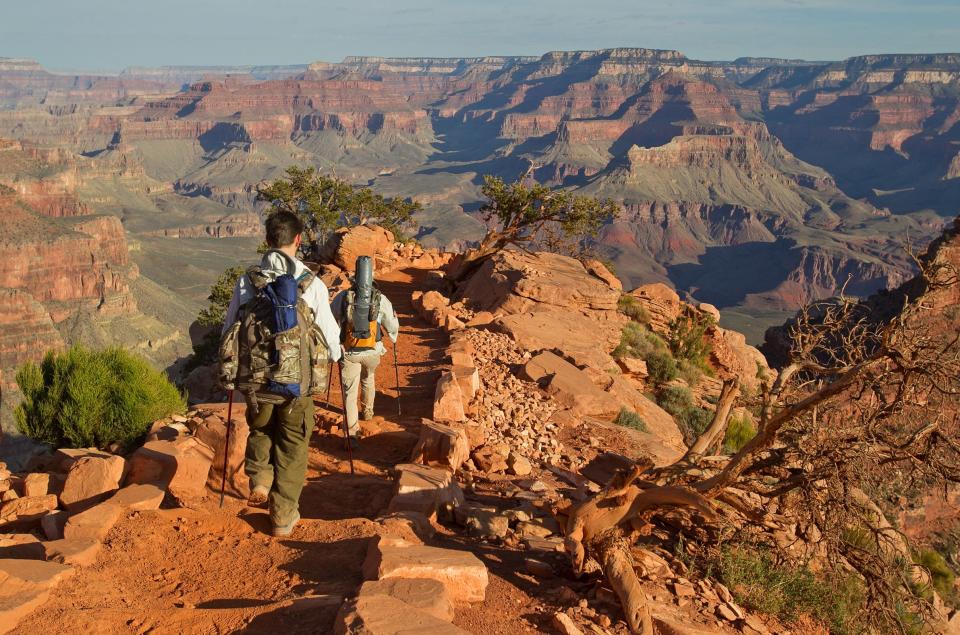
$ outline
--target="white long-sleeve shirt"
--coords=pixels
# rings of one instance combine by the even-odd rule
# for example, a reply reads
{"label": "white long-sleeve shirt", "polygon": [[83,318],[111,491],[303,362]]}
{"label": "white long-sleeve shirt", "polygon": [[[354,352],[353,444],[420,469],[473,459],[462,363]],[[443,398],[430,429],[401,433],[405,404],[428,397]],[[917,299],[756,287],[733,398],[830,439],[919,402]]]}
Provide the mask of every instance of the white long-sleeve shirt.
{"label": "white long-sleeve shirt", "polygon": [[[337,361],[341,357],[340,328],[330,309],[328,288],[319,277],[315,277],[303,294],[303,300],[313,311],[315,321],[327,342],[332,360]],[[223,332],[230,328],[237,319],[240,307],[256,296],[256,289],[246,275],[242,275],[236,283],[231,301],[228,307],[224,322]],[[287,272],[287,261],[278,253],[268,253],[260,264],[267,276],[279,277]],[[298,259],[294,258],[295,268],[294,276],[298,278],[309,269]]]}
{"label": "white long-sleeve shirt", "polygon": [[[380,325],[386,332],[391,341],[396,343],[398,335],[399,326],[399,322],[391,302],[382,292],[381,294],[379,314],[377,320]],[[345,290],[337,294],[331,303],[331,310],[335,316],[341,316],[344,308],[343,306],[349,292]],[[382,355],[386,353],[386,348],[382,341],[377,341],[376,350]]]}

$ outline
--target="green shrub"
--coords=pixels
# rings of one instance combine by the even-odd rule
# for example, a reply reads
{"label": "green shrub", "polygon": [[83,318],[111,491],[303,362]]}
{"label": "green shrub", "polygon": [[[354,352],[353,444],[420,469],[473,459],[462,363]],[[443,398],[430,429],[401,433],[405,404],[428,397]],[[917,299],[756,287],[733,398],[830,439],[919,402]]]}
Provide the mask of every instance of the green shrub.
{"label": "green shrub", "polygon": [[618,310],[623,314],[631,318],[634,321],[646,325],[650,325],[650,315],[644,306],[635,298],[629,295],[622,295],[618,302]]}
{"label": "green shrub", "polygon": [[676,359],[686,361],[705,372],[709,372],[710,368],[707,362],[708,357],[712,350],[710,343],[704,338],[708,328],[714,325],[713,317],[699,311],[694,313],[681,315],[670,324],[670,334],[668,340],[669,348]]}
{"label": "green shrub", "polygon": [[802,615],[808,615],[829,626],[832,633],[857,633],[859,629],[856,619],[863,602],[864,592],[861,581],[852,576],[842,579],[820,579],[807,569],[774,562],[769,554],[741,546],[724,548],[720,553],[715,569],[722,582],[731,590],[736,600],[746,608],[775,616],[787,622],[794,622]]}
{"label": "green shrub", "polygon": [[644,432],[648,432],[647,426],[644,420],[635,412],[623,406],[618,414],[614,422],[621,426],[630,428]]}
{"label": "green shrub", "polygon": [[731,454],[736,453],[756,435],[756,429],[752,421],[748,416],[731,417],[729,420],[723,443],[724,451]]}
{"label": "green shrub", "polygon": [[702,407],[693,407],[684,412],[681,418],[684,426],[689,432],[691,439],[691,443],[706,431],[713,419],[714,413]]}
{"label": "green shrub", "polygon": [[658,392],[658,404],[672,416],[677,417],[693,406],[693,401],[692,394],[689,388],[682,386],[667,386]]}
{"label": "green shrub", "polygon": [[655,384],[660,385],[668,383],[678,376],[678,369],[676,361],[673,357],[666,342],[659,336],[640,323],[631,321],[623,327],[620,343],[613,352],[613,356],[618,358],[631,357],[642,359],[646,362],[650,380]]}
{"label": "green shrub", "polygon": [[614,357],[632,357],[644,359],[652,353],[669,353],[669,349],[665,341],[658,335],[651,331],[644,325],[632,321],[623,326],[620,343],[613,353]]}
{"label": "green shrub", "polygon": [[30,438],[59,447],[96,447],[105,448],[114,443],[129,446],[143,438],[152,421],[182,410],[185,403],[177,390],[162,373],[152,368],[143,358],[119,348],[94,351],[76,346],[63,353],[49,352],[40,364],[26,363],[18,372],[16,378],[24,399],[15,412],[18,429]]}
{"label": "green shrub", "polygon": [[657,392],[657,403],[675,419],[687,445],[692,445],[695,440],[706,430],[713,418],[713,412],[694,405],[692,394],[689,388],[682,386],[668,386]]}
{"label": "green shrub", "polygon": [[698,384],[703,374],[705,374],[705,370],[696,364],[691,362],[688,360],[681,360],[676,364],[678,371],[677,376],[687,384],[691,386]]}
{"label": "green shrub", "polygon": [[930,574],[932,586],[945,601],[952,600],[955,575],[942,555],[938,552],[932,549],[924,549],[914,556],[915,563],[922,566],[928,570]]}
{"label": "green shrub", "polygon": [[659,352],[648,355],[645,359],[647,366],[648,376],[653,383],[657,385],[662,385],[670,382],[677,378],[678,374],[678,370],[676,362],[668,352]]}

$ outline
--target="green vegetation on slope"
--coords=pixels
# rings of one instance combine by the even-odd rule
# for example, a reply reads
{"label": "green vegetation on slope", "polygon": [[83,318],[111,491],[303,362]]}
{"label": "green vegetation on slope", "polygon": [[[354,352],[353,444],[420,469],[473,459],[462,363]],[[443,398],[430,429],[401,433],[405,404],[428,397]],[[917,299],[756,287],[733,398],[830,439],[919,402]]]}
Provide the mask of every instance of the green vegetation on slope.
{"label": "green vegetation on slope", "polygon": [[106,448],[114,444],[130,447],[143,438],[152,422],[184,409],[184,400],[164,375],[152,368],[146,360],[119,347],[93,351],[76,345],[63,353],[49,352],[40,364],[26,363],[18,372],[15,378],[24,399],[15,412],[18,430],[31,438],[58,447],[95,447]]}

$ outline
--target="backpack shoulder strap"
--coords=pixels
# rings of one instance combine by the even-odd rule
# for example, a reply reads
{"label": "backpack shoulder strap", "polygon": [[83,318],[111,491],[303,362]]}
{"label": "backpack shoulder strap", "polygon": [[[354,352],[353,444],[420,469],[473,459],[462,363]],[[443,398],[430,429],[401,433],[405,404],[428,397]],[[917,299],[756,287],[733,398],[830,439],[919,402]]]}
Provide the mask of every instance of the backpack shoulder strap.
{"label": "backpack shoulder strap", "polygon": [[312,272],[308,269],[296,279],[298,286],[298,290],[301,295],[305,293],[316,277]]}
{"label": "backpack shoulder strap", "polygon": [[255,289],[259,291],[266,287],[270,280],[264,275],[262,267],[258,265],[250,266],[246,271],[246,275]]}

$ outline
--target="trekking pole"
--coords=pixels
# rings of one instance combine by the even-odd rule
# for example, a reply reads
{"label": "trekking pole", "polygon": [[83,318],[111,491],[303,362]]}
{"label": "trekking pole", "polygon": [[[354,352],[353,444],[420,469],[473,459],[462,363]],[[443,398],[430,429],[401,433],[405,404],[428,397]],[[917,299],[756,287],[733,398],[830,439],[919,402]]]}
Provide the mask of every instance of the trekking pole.
{"label": "trekking pole", "polygon": [[[393,342],[393,351],[395,371],[396,383],[397,399],[398,419],[401,415],[401,394],[400,387],[398,366],[397,347],[397,342]],[[398,340],[399,338],[399,332],[398,334]]]}
{"label": "trekking pole", "polygon": [[234,395],[233,389],[228,390],[228,416],[225,439],[224,450],[224,458],[222,479],[219,506],[222,509],[224,502],[226,478],[227,476],[229,449],[230,435],[232,427],[232,410]]}
{"label": "trekking pole", "polygon": [[349,429],[346,410],[346,399],[344,386],[342,378],[342,366],[340,362],[337,362],[338,374],[340,378],[339,382],[342,399],[344,435],[345,441],[347,448],[351,475],[354,475],[354,467],[352,451],[352,447],[349,436]]}
{"label": "trekking pole", "polygon": [[327,409],[330,409],[331,405],[330,398],[330,394],[332,383],[332,376],[333,361],[331,360],[328,364],[328,386],[325,401]]}

